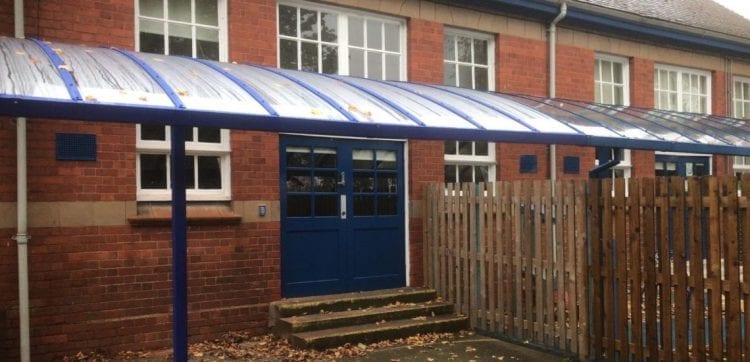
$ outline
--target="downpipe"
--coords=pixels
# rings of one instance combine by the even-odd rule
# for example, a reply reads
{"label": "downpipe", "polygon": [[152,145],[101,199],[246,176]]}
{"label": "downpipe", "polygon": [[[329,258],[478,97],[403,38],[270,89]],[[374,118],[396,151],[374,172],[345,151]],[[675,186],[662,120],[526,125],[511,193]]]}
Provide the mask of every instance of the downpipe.
{"label": "downpipe", "polygon": [[[549,26],[549,36],[548,40],[549,44],[549,97],[553,99],[556,95],[556,29],[557,25],[567,14],[567,3],[563,2],[560,7],[560,11],[557,16],[553,19]],[[556,186],[555,188],[557,170],[556,159],[557,159],[556,144],[549,144],[549,163],[550,185],[550,194],[553,201],[556,197]],[[553,208],[552,213],[552,235],[553,251],[553,261],[557,260],[556,220],[557,210]]]}

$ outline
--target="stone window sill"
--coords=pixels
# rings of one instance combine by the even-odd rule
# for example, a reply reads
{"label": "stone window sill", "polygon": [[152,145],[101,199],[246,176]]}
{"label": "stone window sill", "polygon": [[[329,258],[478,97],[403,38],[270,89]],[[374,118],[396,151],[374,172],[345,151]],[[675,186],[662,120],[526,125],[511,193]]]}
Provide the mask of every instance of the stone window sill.
{"label": "stone window sill", "polygon": [[[187,217],[188,225],[226,225],[239,224],[242,219],[241,215],[234,213],[229,204],[217,203],[189,203],[187,207]],[[137,207],[137,215],[128,217],[128,222],[133,226],[167,226],[172,224],[171,205],[168,203],[139,203]]]}

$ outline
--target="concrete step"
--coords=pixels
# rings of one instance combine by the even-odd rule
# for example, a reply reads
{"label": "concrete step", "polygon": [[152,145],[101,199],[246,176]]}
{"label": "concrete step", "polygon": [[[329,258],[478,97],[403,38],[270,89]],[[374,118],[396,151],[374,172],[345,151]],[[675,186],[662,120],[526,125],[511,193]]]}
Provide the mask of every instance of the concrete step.
{"label": "concrete step", "polygon": [[273,332],[282,337],[286,337],[293,333],[342,327],[348,325],[369,324],[378,322],[412,318],[422,316],[435,316],[453,313],[453,305],[441,302],[430,301],[421,303],[402,303],[398,302],[380,307],[371,307],[339,312],[323,313],[300,316],[295,316],[279,319]]}
{"label": "concrete step", "polygon": [[436,298],[436,291],[429,289],[405,287],[401,288],[362,292],[348,293],[332,295],[295,298],[287,299],[271,303],[269,312],[271,327],[280,318],[320,313],[320,311],[329,312],[352,310],[362,308],[383,306],[397,302],[404,303],[419,303],[428,301]]}
{"label": "concrete step", "polygon": [[322,349],[342,345],[348,343],[371,343],[388,339],[402,338],[422,333],[445,332],[452,332],[467,328],[468,320],[465,316],[445,315],[425,316],[413,318],[357,325],[298,333],[292,334],[289,338],[291,344],[299,348],[309,348]]}

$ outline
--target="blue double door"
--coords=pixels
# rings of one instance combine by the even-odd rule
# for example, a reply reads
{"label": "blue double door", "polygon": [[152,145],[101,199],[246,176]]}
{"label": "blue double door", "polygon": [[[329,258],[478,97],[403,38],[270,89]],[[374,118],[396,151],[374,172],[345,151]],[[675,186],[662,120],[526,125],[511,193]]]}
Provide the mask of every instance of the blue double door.
{"label": "blue double door", "polygon": [[402,143],[390,142],[283,136],[280,143],[281,195],[281,276],[283,298],[400,287],[405,285],[405,234],[403,156]]}
{"label": "blue double door", "polygon": [[684,177],[693,176],[707,176],[711,174],[710,165],[710,160],[708,156],[691,156],[667,155],[657,154],[655,158],[655,174],[657,177],[668,176],[680,176]]}

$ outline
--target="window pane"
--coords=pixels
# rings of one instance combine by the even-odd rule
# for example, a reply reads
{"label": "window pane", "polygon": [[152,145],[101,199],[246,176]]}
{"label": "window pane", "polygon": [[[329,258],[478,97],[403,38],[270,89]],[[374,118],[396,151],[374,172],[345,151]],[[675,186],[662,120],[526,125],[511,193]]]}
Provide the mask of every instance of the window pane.
{"label": "window pane", "polygon": [[446,35],[444,39],[444,59],[447,60],[454,61],[455,59],[455,50],[454,45],[455,39],[453,35]]}
{"label": "window pane", "polygon": [[150,125],[142,124],[140,128],[141,130],[141,140],[166,140],[165,133],[165,126],[155,125]]}
{"label": "window pane", "polygon": [[348,29],[349,45],[361,47],[365,46],[364,45],[364,23],[362,18],[354,17],[348,17]]}
{"label": "window pane", "polygon": [[166,163],[167,155],[154,155],[140,154],[140,173],[141,189],[167,189],[167,168]]}
{"label": "window pane", "polygon": [[322,72],[328,74],[338,74],[338,47],[334,46],[326,45],[322,45],[322,54],[323,58],[322,67]]}
{"label": "window pane", "polygon": [[393,54],[385,54],[386,64],[385,63],[386,69],[386,80],[400,80],[400,56]]}
{"label": "window pane", "polygon": [[473,146],[473,142],[469,141],[459,141],[459,154],[462,155],[472,155],[473,153],[473,149],[472,151]]}
{"label": "window pane", "polygon": [[669,91],[670,90],[676,91],[678,89],[677,86],[677,73],[675,72],[668,72],[669,87]]}
{"label": "window pane", "polygon": [[364,50],[351,48],[349,50],[349,74],[352,76],[365,77],[364,60]]}
{"label": "window pane", "polygon": [[139,0],[139,11],[140,15],[150,17],[163,18],[163,0]]}
{"label": "window pane", "polygon": [[194,127],[185,127],[185,141],[188,141],[192,142],[194,140],[194,136],[193,131],[194,133]]}
{"label": "window pane", "polygon": [[616,86],[614,89],[614,100],[613,104],[618,105],[624,105],[624,98],[623,87],[621,86]]}
{"label": "window pane", "polygon": [[172,20],[187,22],[191,22],[191,0],[168,0],[168,9],[169,19]]}
{"label": "window pane", "polygon": [[613,102],[612,94],[613,92],[613,88],[611,84],[608,84],[604,83],[606,84],[602,84],[602,102],[606,104],[612,104]]}
{"label": "window pane", "polygon": [[288,192],[310,192],[312,183],[310,173],[307,171],[287,171],[286,186]]}
{"label": "window pane", "polygon": [[279,5],[279,34],[284,35],[296,37],[297,35],[297,9],[294,7]]}
{"label": "window pane", "polygon": [[217,0],[195,0],[196,10],[196,22],[200,24],[210,25],[214,26],[218,26],[218,11]]}
{"label": "window pane", "polygon": [[459,82],[458,86],[464,88],[469,88],[469,89],[473,88],[472,79],[472,67],[467,65],[458,65],[458,73],[459,71],[458,78]]}
{"label": "window pane", "polygon": [[143,19],[139,19],[139,25],[140,31],[139,35],[140,51],[144,52],[160,54],[164,54],[164,27],[162,22]]}
{"label": "window pane", "polygon": [[487,156],[488,154],[488,143],[486,142],[475,142],[475,155],[480,156]]}
{"label": "window pane", "polygon": [[393,169],[397,169],[396,164],[397,160],[395,151],[379,150],[376,153],[376,162],[377,160],[376,168],[380,170]]}
{"label": "window pane", "polygon": [[371,49],[382,49],[382,28],[383,22],[367,19],[367,47]]}
{"label": "window pane", "polygon": [[595,87],[594,92],[595,92],[594,96],[595,96],[594,102],[597,103],[602,103],[602,95],[601,97],[602,91],[602,84],[597,82],[595,82]]}
{"label": "window pane", "polygon": [[367,77],[373,79],[382,79],[382,53],[378,52],[367,52]]}
{"label": "window pane", "polygon": [[399,52],[400,48],[399,25],[392,23],[384,23],[385,45],[385,50],[395,52]]}
{"label": "window pane", "polygon": [[287,195],[287,216],[294,217],[307,216],[311,216],[310,196],[305,195]]}
{"label": "window pane", "polygon": [[457,86],[456,71],[456,65],[452,63],[445,63],[444,66],[444,84],[446,85],[453,86]]}
{"label": "window pane", "polygon": [[354,214],[357,216],[374,215],[374,201],[376,197],[372,196],[359,195],[354,197]]}
{"label": "window pane", "polygon": [[310,155],[310,149],[301,147],[287,147],[286,152],[287,166],[292,167],[307,167],[311,164]]}
{"label": "window pane", "polygon": [[198,142],[221,143],[221,134],[219,128],[209,127],[198,127]]}
{"label": "window pane", "polygon": [[397,177],[395,174],[386,174],[380,173],[378,176],[377,191],[383,193],[396,193],[398,188]]}
{"label": "window pane", "polygon": [[373,162],[374,154],[372,150],[353,150],[353,167],[356,169],[373,169]]}
{"label": "window pane", "polygon": [[336,216],[337,214],[338,203],[337,202],[338,197],[335,195],[322,195],[320,196],[315,196],[315,216]]}
{"label": "window pane", "polygon": [[475,80],[474,89],[479,90],[485,91],[489,89],[488,86],[488,73],[486,68],[475,67]]}
{"label": "window pane", "polygon": [[202,59],[219,60],[219,34],[218,29],[212,29],[197,27],[196,30],[197,41],[196,42],[197,52],[196,56]]}
{"label": "window pane", "polygon": [[169,26],[169,55],[179,55],[191,57],[193,56],[192,43],[192,34],[191,27],[186,25],[170,23]]}
{"label": "window pane", "polygon": [[622,64],[620,63],[613,63],[613,78],[614,82],[619,84],[623,84],[623,73]]}
{"label": "window pane", "polygon": [[706,77],[701,76],[699,79],[700,85],[700,93],[704,95],[708,94],[707,93],[707,81]]}
{"label": "window pane", "polygon": [[603,61],[601,62],[602,72],[602,80],[605,82],[612,82],[612,63],[608,61]]}
{"label": "window pane", "polygon": [[743,83],[742,87],[743,91],[742,95],[743,93],[742,99],[745,100],[750,100],[750,83]]}
{"label": "window pane", "polygon": [[300,36],[305,39],[318,40],[318,29],[317,12],[301,8],[300,9]]}
{"label": "window pane", "polygon": [[338,24],[337,15],[329,13],[321,13],[321,40],[328,42],[337,42]]}
{"label": "window pane", "polygon": [[374,192],[375,188],[375,178],[373,172],[354,172],[354,181],[353,188],[354,192],[361,193],[369,193]]}
{"label": "window pane", "polygon": [[454,165],[445,165],[445,182],[448,183],[456,183],[456,166]]}
{"label": "window pane", "polygon": [[194,156],[185,156],[185,189],[195,189],[195,163],[196,161]]}
{"label": "window pane", "polygon": [[600,75],[600,68],[601,60],[597,60],[599,59],[595,60],[595,66],[594,73],[595,81],[597,82],[601,80]]}
{"label": "window pane", "polygon": [[473,167],[469,165],[459,165],[459,182],[462,183],[469,182],[473,182]]}
{"label": "window pane", "polygon": [[444,153],[448,155],[452,155],[456,154],[456,146],[457,142],[455,141],[445,141],[444,146]]}
{"label": "window pane", "polygon": [[325,148],[314,148],[313,154],[314,164],[316,168],[335,168],[337,161],[337,155],[335,149]]}
{"label": "window pane", "polygon": [[337,172],[325,171],[316,171],[314,178],[314,192],[335,192],[337,183]]}
{"label": "window pane", "polygon": [[489,181],[488,168],[487,166],[475,166],[475,178],[474,182],[485,182]]}
{"label": "window pane", "polygon": [[198,189],[221,189],[221,175],[220,158],[213,156],[198,156]]}
{"label": "window pane", "polygon": [[746,118],[750,117],[750,103],[745,103],[743,107],[744,110],[743,117]]}
{"label": "window pane", "polygon": [[379,196],[377,201],[378,203],[378,215],[397,215],[397,201],[398,199],[396,195],[388,195],[386,196]]}
{"label": "window pane", "polygon": [[302,65],[301,70],[305,71],[318,72],[318,47],[315,43],[301,42],[301,51]]}
{"label": "window pane", "polygon": [[457,39],[457,53],[458,61],[465,62],[471,62],[471,51],[472,43],[470,38],[458,36]]}
{"label": "window pane", "polygon": [[485,40],[480,40],[474,39],[474,63],[478,64],[487,65],[488,63],[488,53],[487,55],[488,47],[488,42]]}

